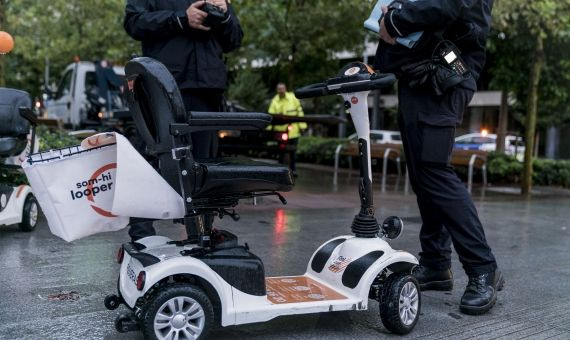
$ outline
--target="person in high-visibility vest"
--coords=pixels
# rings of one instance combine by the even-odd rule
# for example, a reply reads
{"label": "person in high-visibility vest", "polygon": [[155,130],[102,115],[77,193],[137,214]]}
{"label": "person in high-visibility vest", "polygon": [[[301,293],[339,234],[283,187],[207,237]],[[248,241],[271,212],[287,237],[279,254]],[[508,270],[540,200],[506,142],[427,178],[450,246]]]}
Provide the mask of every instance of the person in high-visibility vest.
{"label": "person in high-visibility vest", "polygon": [[[300,117],[305,116],[300,102],[292,92],[287,92],[287,86],[283,83],[279,83],[277,86],[277,93],[271,102],[268,112],[271,114],[275,114]],[[288,145],[292,147],[290,153],[290,168],[293,172],[293,175],[296,176],[296,148],[298,144],[298,140],[301,135],[302,130],[307,129],[307,124],[303,122],[301,123],[295,123],[280,125],[274,125],[270,128],[274,131],[280,131],[288,133]],[[284,164],[284,160],[286,152],[280,154],[280,162]]]}

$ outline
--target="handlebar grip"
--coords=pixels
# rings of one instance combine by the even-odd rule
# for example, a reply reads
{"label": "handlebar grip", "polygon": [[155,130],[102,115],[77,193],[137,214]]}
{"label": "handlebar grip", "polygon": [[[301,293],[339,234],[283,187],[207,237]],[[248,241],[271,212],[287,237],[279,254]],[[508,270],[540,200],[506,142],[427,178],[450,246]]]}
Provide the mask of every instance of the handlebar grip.
{"label": "handlebar grip", "polygon": [[376,89],[385,88],[391,86],[395,83],[397,79],[394,73],[387,73],[385,74],[381,74],[381,76],[379,79],[373,80],[373,88]]}
{"label": "handlebar grip", "polygon": [[314,98],[315,97],[325,96],[328,95],[328,90],[325,83],[317,83],[319,84],[314,84],[303,87],[294,91],[295,95],[298,99]]}
{"label": "handlebar grip", "polygon": [[394,74],[381,74],[380,78],[372,80],[366,83],[362,83],[350,84],[341,86],[339,93],[347,93],[373,90],[380,89],[392,86],[395,82],[396,78]]}

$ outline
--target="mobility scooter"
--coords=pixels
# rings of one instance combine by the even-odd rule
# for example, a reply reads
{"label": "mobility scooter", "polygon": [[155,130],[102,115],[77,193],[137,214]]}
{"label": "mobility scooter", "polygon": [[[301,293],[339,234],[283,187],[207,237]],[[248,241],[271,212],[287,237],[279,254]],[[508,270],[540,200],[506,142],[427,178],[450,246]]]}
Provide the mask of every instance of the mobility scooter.
{"label": "mobility scooter", "polygon": [[351,225],[352,235],[340,236],[326,242],[314,252],[303,275],[275,277],[265,277],[263,262],[246,246],[239,245],[236,236],[226,231],[216,231],[205,227],[203,215],[213,215],[238,217],[233,210],[240,199],[274,194],[286,203],[280,192],[290,191],[294,184],[289,168],[241,159],[221,159],[203,160],[193,159],[190,133],[203,130],[262,129],[270,123],[271,117],[263,113],[232,112],[224,113],[186,112],[176,83],[166,68],[157,61],[147,58],[135,58],[127,64],[128,102],[139,131],[147,146],[147,153],[159,159],[159,172],[184,200],[186,211],[184,222],[190,229],[187,241],[177,241],[161,236],[153,236],[122,245],[116,259],[121,264],[117,295],[106,296],[105,305],[111,311],[123,303],[131,312],[117,316],[115,326],[119,332],[141,330],[147,339],[203,339],[215,324],[226,326],[262,322],[284,315],[367,310],[371,300],[379,302],[381,320],[387,329],[398,334],[409,333],[419,319],[421,302],[419,284],[410,274],[418,260],[409,253],[392,249],[386,240],[398,237],[402,230],[402,221],[396,217],[388,217],[381,226],[374,216],[369,145],[369,124],[367,98],[369,91],[390,86],[396,81],[393,75],[375,73],[363,63],[354,63],[344,68],[338,77],[296,91],[299,98],[338,94],[343,96],[358,131],[360,152],[360,187],[361,209]]}
{"label": "mobility scooter", "polygon": [[[5,88],[0,88],[0,166],[4,173],[21,171],[21,164],[27,154],[35,150],[35,131],[34,126],[36,121],[31,109],[32,102],[29,94],[22,91]],[[24,184],[16,186],[9,184],[0,184],[0,225],[8,225],[19,224],[20,230],[26,232],[30,232],[34,230],[37,224],[39,210],[39,206],[33,194],[30,186]]]}

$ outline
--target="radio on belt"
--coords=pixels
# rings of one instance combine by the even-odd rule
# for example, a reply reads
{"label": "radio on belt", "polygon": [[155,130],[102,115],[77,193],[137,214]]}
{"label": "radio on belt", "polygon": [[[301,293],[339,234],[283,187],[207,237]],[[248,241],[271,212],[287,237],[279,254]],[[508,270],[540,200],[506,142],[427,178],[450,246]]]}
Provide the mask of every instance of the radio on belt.
{"label": "radio on belt", "polygon": [[464,75],[469,71],[459,56],[459,51],[452,46],[448,46],[440,51],[440,55],[441,59],[448,65],[457,73],[460,75]]}

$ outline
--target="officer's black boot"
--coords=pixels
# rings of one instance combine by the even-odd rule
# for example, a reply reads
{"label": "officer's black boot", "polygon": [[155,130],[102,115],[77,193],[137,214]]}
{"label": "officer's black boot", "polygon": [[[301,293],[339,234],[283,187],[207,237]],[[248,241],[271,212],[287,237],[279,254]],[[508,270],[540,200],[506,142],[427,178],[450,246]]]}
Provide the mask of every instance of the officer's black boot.
{"label": "officer's black boot", "polygon": [[484,314],[493,307],[496,301],[496,292],[502,290],[504,284],[504,280],[501,271],[497,270],[492,272],[479,275],[474,275],[469,277],[469,281],[460,303],[460,311],[466,314],[475,315]]}
{"label": "officer's black boot", "polygon": [[131,216],[129,224],[130,226],[128,233],[131,238],[131,242],[135,242],[143,238],[156,235],[156,232],[153,226],[153,220],[141,218],[132,218]]}
{"label": "officer's black boot", "polygon": [[431,290],[444,291],[451,291],[453,288],[453,275],[450,269],[441,270],[433,269],[422,265],[418,265],[414,270],[412,274],[418,281],[420,285],[420,289],[423,291]]}

